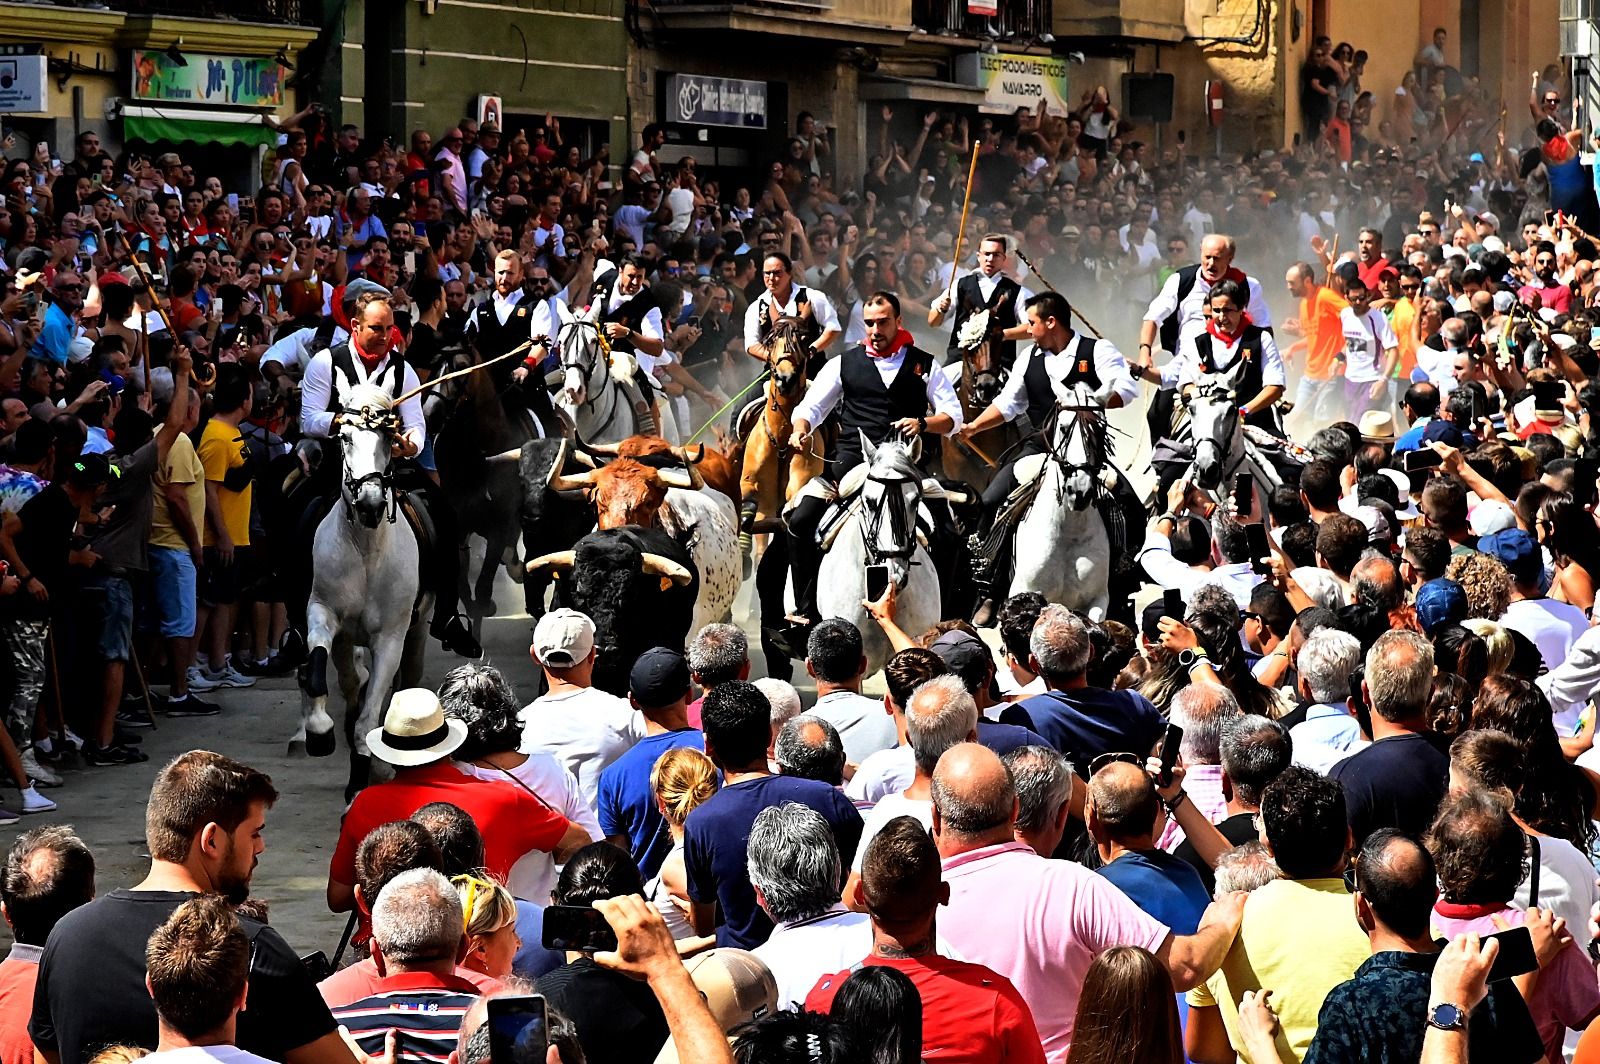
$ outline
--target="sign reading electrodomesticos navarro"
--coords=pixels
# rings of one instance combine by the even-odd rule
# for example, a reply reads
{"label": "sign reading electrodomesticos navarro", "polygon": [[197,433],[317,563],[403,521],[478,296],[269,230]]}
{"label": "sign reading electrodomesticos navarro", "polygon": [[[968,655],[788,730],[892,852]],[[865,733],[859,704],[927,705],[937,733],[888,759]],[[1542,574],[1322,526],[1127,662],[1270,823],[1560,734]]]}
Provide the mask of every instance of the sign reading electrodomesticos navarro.
{"label": "sign reading electrodomesticos navarro", "polygon": [[728,126],[746,129],[767,129],[767,82],[685,74],[673,74],[668,80],[665,109],[667,121],[688,125]]}
{"label": "sign reading electrodomesticos navarro", "polygon": [[979,52],[958,56],[956,60],[957,80],[961,83],[984,89],[985,98],[979,109],[985,113],[1012,114],[1019,108],[1035,110],[1042,98],[1049,114],[1065,117],[1071,110],[1068,105],[1068,61],[1061,57],[1000,52],[993,54]]}
{"label": "sign reading electrodomesticos navarro", "polygon": [[177,104],[250,107],[278,107],[284,103],[284,70],[274,58],[185,53],[186,66],[178,66],[162,51],[136,50],[133,62],[133,96],[137,99]]}

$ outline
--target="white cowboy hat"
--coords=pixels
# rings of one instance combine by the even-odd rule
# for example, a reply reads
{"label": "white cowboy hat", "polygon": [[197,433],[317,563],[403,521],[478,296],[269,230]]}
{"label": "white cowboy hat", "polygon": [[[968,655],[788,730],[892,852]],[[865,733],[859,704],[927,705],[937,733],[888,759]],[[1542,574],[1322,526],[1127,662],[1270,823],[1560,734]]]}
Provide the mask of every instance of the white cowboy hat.
{"label": "white cowboy hat", "polygon": [[399,767],[414,767],[441,760],[460,747],[467,737],[467,727],[463,721],[445,718],[439,698],[433,691],[423,688],[398,690],[393,696],[381,727],[371,730],[366,737],[370,752],[389,764]]}
{"label": "white cowboy hat", "polygon": [[1358,426],[1361,437],[1368,442],[1393,443],[1396,438],[1394,417],[1389,412],[1381,410],[1368,410],[1362,414]]}

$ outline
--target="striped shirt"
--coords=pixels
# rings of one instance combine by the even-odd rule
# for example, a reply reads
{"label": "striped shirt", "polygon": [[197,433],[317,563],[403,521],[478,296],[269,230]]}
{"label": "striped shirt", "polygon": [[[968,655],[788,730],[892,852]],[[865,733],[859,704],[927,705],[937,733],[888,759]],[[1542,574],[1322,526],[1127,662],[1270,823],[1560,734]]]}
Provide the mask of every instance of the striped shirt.
{"label": "striped shirt", "polygon": [[396,1064],[445,1064],[456,1046],[462,1019],[480,992],[473,984],[459,977],[418,972],[392,974],[379,981],[373,994],[358,1001],[332,1010],[336,1021],[345,1026],[367,1056],[378,1057],[383,1053],[386,1034],[392,1028],[398,1033]]}

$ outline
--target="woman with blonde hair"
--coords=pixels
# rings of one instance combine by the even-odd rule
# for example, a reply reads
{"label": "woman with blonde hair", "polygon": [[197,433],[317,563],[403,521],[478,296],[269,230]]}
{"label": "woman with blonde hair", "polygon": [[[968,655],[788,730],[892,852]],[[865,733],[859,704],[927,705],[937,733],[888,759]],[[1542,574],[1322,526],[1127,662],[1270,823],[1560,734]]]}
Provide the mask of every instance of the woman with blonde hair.
{"label": "woman with blonde hair", "polygon": [[512,973],[513,960],[522,944],[516,929],[517,911],[515,899],[504,886],[490,879],[471,874],[462,874],[452,879],[462,905],[468,948],[466,957],[461,962],[461,966],[497,979],[504,979]]}
{"label": "woman with blonde hair", "polygon": [[1503,675],[1512,661],[1513,645],[1509,632],[1498,622],[1476,618],[1467,618],[1461,625],[1481,638],[1485,643],[1487,651],[1487,676]]}
{"label": "woman with blonde hair", "polygon": [[[685,912],[689,903],[684,856],[684,824],[689,814],[716,793],[720,784],[715,767],[703,752],[689,747],[681,747],[666,751],[651,768],[650,783],[658,808],[669,828],[673,844],[658,873],[645,884],[645,896],[661,913],[674,938],[682,943],[697,938]],[[681,944],[680,951],[688,952]]]}

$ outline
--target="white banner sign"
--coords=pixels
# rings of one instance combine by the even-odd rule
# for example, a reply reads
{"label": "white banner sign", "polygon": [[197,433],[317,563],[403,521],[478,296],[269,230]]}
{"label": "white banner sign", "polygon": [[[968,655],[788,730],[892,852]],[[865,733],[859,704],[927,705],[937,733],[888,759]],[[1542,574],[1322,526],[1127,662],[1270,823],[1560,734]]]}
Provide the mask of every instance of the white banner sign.
{"label": "white banner sign", "polygon": [[986,96],[980,110],[987,113],[1012,114],[1018,109],[1035,110],[1043,98],[1049,114],[1060,116],[1068,115],[1068,61],[1063,57],[1005,53],[988,54],[979,52],[958,56],[956,60],[957,79],[960,83],[984,89]]}

